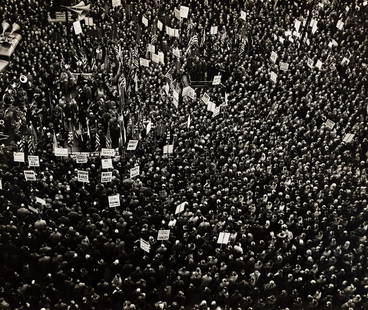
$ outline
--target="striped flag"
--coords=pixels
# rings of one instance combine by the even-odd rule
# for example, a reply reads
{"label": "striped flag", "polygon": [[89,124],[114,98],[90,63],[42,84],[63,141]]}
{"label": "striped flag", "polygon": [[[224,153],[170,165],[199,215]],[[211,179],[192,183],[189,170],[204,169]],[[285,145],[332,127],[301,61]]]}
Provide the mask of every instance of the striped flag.
{"label": "striped flag", "polygon": [[110,133],[110,125],[108,125],[105,141],[106,143],[106,148],[110,148],[111,150],[112,146],[112,141]]}
{"label": "striped flag", "polygon": [[239,53],[240,55],[244,53],[246,44],[246,40],[244,39],[243,38],[240,45],[240,49]]}
{"label": "striped flag", "polygon": [[34,142],[32,136],[28,136],[27,144],[28,152],[29,155],[34,154],[35,146],[34,147]]}
{"label": "striped flag", "polygon": [[201,47],[203,47],[205,43],[206,39],[206,33],[205,29],[203,29],[201,41]]}
{"label": "striped flag", "polygon": [[74,141],[74,134],[73,129],[71,123],[69,126],[68,138],[67,142],[68,146],[72,148]]}
{"label": "striped flag", "polygon": [[153,34],[151,40],[151,44],[153,45],[157,42],[158,38],[158,35],[157,34]]}
{"label": "striped flag", "polygon": [[134,67],[139,68],[139,62],[138,57],[139,59],[138,50],[136,46],[133,50],[132,48],[131,54],[132,62],[132,66],[136,66]]}
{"label": "striped flag", "polygon": [[30,134],[27,141],[28,150],[28,154],[33,154],[36,148],[37,140],[37,135],[34,127],[32,123],[31,123],[29,128]]}
{"label": "striped flag", "polygon": [[198,44],[198,37],[197,35],[193,35],[190,39],[188,45],[188,49],[193,46],[193,45]]}
{"label": "striped flag", "polygon": [[121,74],[119,78],[119,92],[121,96],[126,89],[126,83],[127,85],[126,79],[124,74]]}
{"label": "striped flag", "polygon": [[19,152],[24,152],[25,144],[25,140],[23,136],[19,142],[18,140],[17,147]]}
{"label": "striped flag", "polygon": [[95,151],[99,151],[101,149],[100,138],[97,127],[96,129],[95,142]]}
{"label": "striped flag", "polygon": [[90,118],[86,117],[86,124],[87,130],[87,134],[90,140],[90,137],[91,139],[89,124],[89,119]]}
{"label": "striped flag", "polygon": [[56,148],[58,148],[58,144],[56,134],[54,130],[53,137],[53,146],[54,150]]}

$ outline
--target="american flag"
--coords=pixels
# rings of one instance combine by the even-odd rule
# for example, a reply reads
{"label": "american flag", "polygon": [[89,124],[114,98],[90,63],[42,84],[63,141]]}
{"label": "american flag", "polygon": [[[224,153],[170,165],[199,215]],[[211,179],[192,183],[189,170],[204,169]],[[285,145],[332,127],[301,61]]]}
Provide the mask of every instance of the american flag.
{"label": "american flag", "polygon": [[110,133],[110,125],[108,125],[107,131],[105,139],[106,144],[106,148],[110,148],[111,150],[112,146],[112,141]]}
{"label": "american flag", "polygon": [[138,51],[137,47],[136,46],[133,50],[132,48],[131,54],[132,62],[132,66],[134,66],[138,68],[139,67],[139,63],[138,56],[139,58]]}
{"label": "american flag", "polygon": [[23,136],[20,141],[17,143],[18,151],[20,152],[24,152],[25,142],[25,140]]}
{"label": "american flag", "polygon": [[28,136],[27,145],[28,150],[28,154],[30,155],[34,153],[35,145],[34,147],[34,142],[32,136]]}
{"label": "american flag", "polygon": [[124,74],[122,74],[119,78],[119,90],[120,94],[124,93],[122,92],[126,90],[126,79]]}
{"label": "american flag", "polygon": [[98,129],[96,129],[95,144],[95,150],[98,151],[101,149],[100,138],[98,131]]}
{"label": "american flag", "polygon": [[68,140],[67,142],[68,146],[72,147],[74,142],[74,135],[72,125],[70,125],[69,128],[68,136]]}
{"label": "american flag", "polygon": [[33,154],[36,148],[37,140],[37,135],[34,127],[32,123],[31,124],[29,128],[30,134],[30,135],[27,142],[28,146],[28,152],[29,154]]}
{"label": "american flag", "polygon": [[151,40],[151,44],[153,45],[157,42],[158,38],[158,35],[157,34],[153,34]]}

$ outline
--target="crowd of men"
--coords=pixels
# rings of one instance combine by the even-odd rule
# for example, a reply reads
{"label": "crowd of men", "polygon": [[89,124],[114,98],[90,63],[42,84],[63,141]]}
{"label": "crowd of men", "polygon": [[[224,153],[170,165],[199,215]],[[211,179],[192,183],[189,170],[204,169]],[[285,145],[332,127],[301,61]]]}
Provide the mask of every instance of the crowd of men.
{"label": "crowd of men", "polygon": [[[54,4],[39,0],[19,1],[1,0],[0,16],[10,24],[19,23],[22,39],[5,71],[0,74],[1,115],[0,130],[9,136],[9,141],[0,149],[0,309],[118,309],[366,309],[368,302],[367,250],[368,246],[367,163],[368,149],[367,102],[367,1],[212,1],[155,1],[124,1],[90,0],[90,10],[69,18],[69,24],[49,21]],[[101,148],[116,149],[111,168],[103,170],[100,152]],[[86,162],[78,162],[72,152],[91,152]],[[28,167],[27,155],[39,156],[39,167]],[[24,170],[34,170],[37,181],[26,180]],[[26,154],[24,162],[14,162],[13,152]],[[55,149],[68,148],[68,156],[55,156]],[[78,170],[87,172],[89,182],[80,182]],[[102,182],[101,173],[112,172],[111,182]],[[168,240],[157,240],[161,230],[169,230]],[[189,8],[188,17],[179,17],[181,6]],[[220,243],[219,233],[230,233],[230,239]],[[139,140],[136,148],[128,149],[129,140]],[[118,206],[111,206],[111,196],[119,197]],[[213,78],[221,75],[221,84],[212,85]],[[183,94],[190,84],[195,93]],[[140,171],[132,177],[131,169],[138,166]]]}

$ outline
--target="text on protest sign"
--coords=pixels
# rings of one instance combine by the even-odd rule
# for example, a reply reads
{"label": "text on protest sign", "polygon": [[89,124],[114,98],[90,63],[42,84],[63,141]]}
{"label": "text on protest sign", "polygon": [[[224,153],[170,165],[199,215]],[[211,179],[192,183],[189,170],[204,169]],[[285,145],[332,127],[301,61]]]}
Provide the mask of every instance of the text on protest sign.
{"label": "text on protest sign", "polygon": [[87,171],[84,171],[78,170],[77,173],[78,182],[87,183],[89,183],[89,176]]}
{"label": "text on protest sign", "polygon": [[219,235],[217,242],[219,244],[227,244],[229,241],[230,237],[230,233],[223,232],[222,231]]}
{"label": "text on protest sign", "polygon": [[127,148],[127,150],[136,150],[138,144],[138,140],[129,140]]}
{"label": "text on protest sign", "polygon": [[218,26],[211,26],[210,33],[212,35],[216,35],[218,32]]}
{"label": "text on protest sign", "polygon": [[176,207],[175,214],[177,214],[183,212],[185,208],[185,206],[187,203],[188,202],[184,202],[180,204]]}
{"label": "text on protest sign", "polygon": [[157,22],[157,26],[160,31],[164,30],[163,29],[163,24],[159,19]]}
{"label": "text on protest sign", "polygon": [[109,207],[119,207],[120,205],[120,198],[119,194],[115,194],[117,195],[108,196]]}
{"label": "text on protest sign", "polygon": [[271,72],[270,74],[270,78],[272,82],[276,83],[277,81],[277,74],[275,72]]}
{"label": "text on protest sign", "polygon": [[24,174],[26,181],[36,181],[36,173],[34,171],[30,170],[24,170]]}
{"label": "text on protest sign", "polygon": [[74,31],[76,35],[78,35],[82,33],[83,32],[82,29],[80,21],[76,21],[74,22],[73,23]]}
{"label": "text on protest sign", "polygon": [[112,6],[114,7],[121,6],[121,0],[112,0]]}
{"label": "text on protest sign", "polygon": [[343,141],[343,142],[348,143],[349,143],[353,140],[354,136],[354,134],[348,133],[344,136]]}
{"label": "text on protest sign", "polygon": [[88,155],[85,153],[80,153],[82,154],[77,154],[75,158],[76,159],[76,163],[80,164],[84,164],[88,162]]}
{"label": "text on protest sign", "polygon": [[335,124],[336,123],[330,120],[327,120],[325,123],[326,127],[332,130],[334,128]]}
{"label": "text on protest sign", "polygon": [[139,176],[140,172],[139,166],[136,166],[130,169],[130,177],[131,179],[137,176]]}
{"label": "text on protest sign", "polygon": [[281,62],[279,63],[280,69],[280,70],[284,71],[288,71],[289,65],[288,63]]}
{"label": "text on protest sign", "polygon": [[102,172],[101,175],[101,183],[107,183],[111,182],[112,178],[112,172],[110,171],[108,172]]}
{"label": "text on protest sign", "polygon": [[116,153],[114,149],[104,148],[102,148],[101,151],[101,156],[108,157],[114,157]]}
{"label": "text on protest sign", "polygon": [[68,157],[68,149],[66,148],[55,148],[54,151],[55,156],[60,157]]}
{"label": "text on protest sign", "polygon": [[1,178],[0,180],[0,190],[2,190],[3,189],[2,180]]}
{"label": "text on protest sign", "polygon": [[245,13],[242,9],[241,11],[240,18],[245,21],[246,21],[246,11]]}
{"label": "text on protest sign", "polygon": [[217,75],[215,76],[214,76],[213,80],[212,85],[219,85],[221,82],[221,75]]}
{"label": "text on protest sign", "polygon": [[216,104],[214,102],[210,101],[209,101],[207,105],[207,111],[212,112],[214,112],[216,108]]}
{"label": "text on protest sign", "polygon": [[180,10],[176,8],[174,8],[174,16],[179,20],[181,20],[181,17]]}
{"label": "text on protest sign", "polygon": [[149,67],[150,60],[142,58],[140,58],[140,66]]}
{"label": "text on protest sign", "polygon": [[113,169],[112,159],[110,158],[106,158],[108,159],[101,159],[102,170],[103,169]]}
{"label": "text on protest sign", "polygon": [[163,149],[163,153],[166,154],[172,154],[173,152],[173,145],[165,145]]}
{"label": "text on protest sign", "polygon": [[150,244],[148,242],[141,238],[140,241],[140,248],[146,252],[149,253],[150,249]]}
{"label": "text on protest sign", "polygon": [[168,240],[170,235],[170,230],[160,230],[159,229],[158,234],[157,240]]}
{"label": "text on protest sign", "polygon": [[22,162],[24,163],[25,161],[24,152],[15,152],[13,153],[14,155],[14,162]]}
{"label": "text on protest sign", "polygon": [[278,57],[277,53],[276,53],[272,51],[271,54],[270,58],[273,63],[276,63],[277,57]]}
{"label": "text on protest sign", "polygon": [[39,160],[39,156],[35,156],[29,155],[28,157],[28,161],[29,167],[39,167],[40,165]]}
{"label": "text on protest sign", "polygon": [[210,100],[210,98],[208,94],[207,93],[203,93],[205,94],[201,97],[201,101],[207,105]]}

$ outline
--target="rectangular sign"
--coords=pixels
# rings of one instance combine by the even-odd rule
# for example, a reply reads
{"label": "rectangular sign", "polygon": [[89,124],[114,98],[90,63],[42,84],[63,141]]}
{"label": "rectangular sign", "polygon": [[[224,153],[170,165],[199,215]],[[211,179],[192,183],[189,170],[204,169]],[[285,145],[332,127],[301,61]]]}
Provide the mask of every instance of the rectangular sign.
{"label": "rectangular sign", "polygon": [[29,167],[39,167],[40,165],[39,160],[39,156],[35,156],[29,155],[28,158],[28,163]]}
{"label": "rectangular sign", "polygon": [[214,76],[213,80],[212,85],[219,85],[221,82],[221,75],[217,75],[215,76]]}
{"label": "rectangular sign", "polygon": [[83,32],[82,29],[80,21],[76,21],[74,22],[73,23],[74,31],[76,35],[78,35],[82,33]]}
{"label": "rectangular sign", "polygon": [[101,151],[101,156],[108,157],[114,157],[116,153],[114,149],[104,148],[102,148]]}
{"label": "rectangular sign", "polygon": [[12,153],[14,154],[14,162],[23,162],[24,164],[25,160],[24,152],[16,152]]}
{"label": "rectangular sign", "polygon": [[113,169],[112,159],[110,158],[106,159],[101,159],[102,170],[103,169]]}
{"label": "rectangular sign", "polygon": [[101,175],[101,183],[106,183],[111,182],[112,178],[112,172],[110,171],[108,172],[102,172]]}
{"label": "rectangular sign", "polygon": [[113,195],[108,197],[109,207],[119,207],[120,205],[120,198],[119,194],[115,194],[117,195]]}
{"label": "rectangular sign", "polygon": [[185,208],[185,206],[187,203],[188,202],[184,202],[180,204],[176,207],[175,214],[177,214],[183,212]]}
{"label": "rectangular sign", "polygon": [[83,153],[85,154],[77,154],[75,158],[76,159],[76,163],[81,164],[87,163],[88,162],[88,158],[87,154]]}
{"label": "rectangular sign", "polygon": [[84,171],[78,170],[77,174],[78,180],[78,182],[87,183],[89,183],[89,176],[87,171]]}
{"label": "rectangular sign", "polygon": [[150,244],[146,241],[144,239],[140,238],[140,248],[146,252],[149,253],[150,251]]}
{"label": "rectangular sign", "polygon": [[46,205],[46,201],[44,199],[37,197],[36,198],[36,203],[38,203],[42,205]]}
{"label": "rectangular sign", "polygon": [[165,145],[163,149],[163,153],[166,154],[172,154],[173,152],[173,145]]}
{"label": "rectangular sign", "polygon": [[68,157],[68,149],[66,148],[55,148],[54,151],[55,156],[60,157]]}
{"label": "rectangular sign", "polygon": [[30,170],[24,170],[24,173],[26,181],[36,181],[36,173],[34,171]]}
{"label": "rectangular sign", "polygon": [[217,242],[219,244],[227,244],[229,242],[230,234],[230,233],[221,232],[219,235]]}
{"label": "rectangular sign", "polygon": [[139,176],[140,172],[140,170],[139,166],[136,166],[130,169],[130,177],[131,179],[137,176]]}
{"label": "rectangular sign", "polygon": [[127,147],[127,150],[136,150],[138,144],[138,140],[129,140]]}
{"label": "rectangular sign", "polygon": [[170,235],[170,230],[160,230],[159,229],[158,234],[157,240],[168,240]]}

